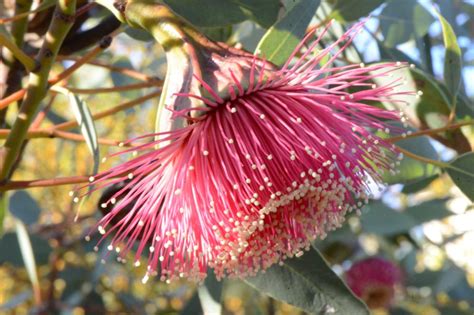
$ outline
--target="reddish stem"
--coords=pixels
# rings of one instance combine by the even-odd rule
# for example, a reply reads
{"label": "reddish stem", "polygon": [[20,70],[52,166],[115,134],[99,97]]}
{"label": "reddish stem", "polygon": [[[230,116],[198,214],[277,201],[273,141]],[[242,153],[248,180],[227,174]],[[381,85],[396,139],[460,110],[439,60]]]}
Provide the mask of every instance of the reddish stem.
{"label": "reddish stem", "polygon": [[47,187],[65,185],[84,183],[88,182],[89,178],[88,176],[73,176],[71,177],[65,177],[49,179],[40,179],[25,181],[10,181],[0,186],[0,192],[11,190],[31,188],[38,187]]}

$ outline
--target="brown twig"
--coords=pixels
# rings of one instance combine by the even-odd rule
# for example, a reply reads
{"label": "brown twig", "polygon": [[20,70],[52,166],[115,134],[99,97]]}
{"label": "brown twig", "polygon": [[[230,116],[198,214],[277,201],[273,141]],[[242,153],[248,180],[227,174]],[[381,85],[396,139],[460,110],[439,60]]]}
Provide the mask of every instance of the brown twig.
{"label": "brown twig", "polygon": [[151,87],[156,86],[161,86],[161,82],[157,82],[154,81],[150,82],[143,82],[126,85],[120,86],[102,88],[88,89],[82,89],[70,87],[66,87],[66,89],[73,93],[78,94],[90,94],[109,93],[125,91],[134,90],[138,89]]}
{"label": "brown twig", "polygon": [[70,177],[64,177],[49,179],[42,179],[18,181],[10,181],[0,186],[0,192],[11,190],[31,188],[38,187],[47,187],[65,185],[77,184],[84,183],[88,182],[89,178],[88,176],[74,176]]}
{"label": "brown twig", "polygon": [[87,12],[96,6],[98,4],[95,2],[89,2],[77,9],[76,14],[75,13],[76,18]]}
{"label": "brown twig", "polygon": [[[90,51],[84,56],[80,58],[70,67],[61,73],[52,78],[48,80],[48,85],[53,85],[64,79],[68,78],[76,70],[99,54],[102,51],[110,45],[111,37],[107,37],[102,40],[99,46],[96,47]],[[26,93],[26,88],[19,90],[3,99],[0,100],[0,110],[5,108],[12,103],[21,99]]]}
{"label": "brown twig", "polygon": [[[85,140],[84,136],[78,134],[54,129],[50,128],[51,129],[43,129],[29,130],[26,136],[26,139],[51,138],[57,138],[79,142],[84,142]],[[98,138],[98,143],[103,145],[116,146],[124,146],[133,147],[133,144],[123,144],[119,141],[108,139]],[[8,137],[10,133],[10,129],[0,129],[0,139],[4,139]]]}
{"label": "brown twig", "polygon": [[[95,26],[91,28],[84,31],[78,32],[67,38],[64,43],[59,52],[59,54],[64,55],[68,55],[80,51],[89,47],[95,44],[100,41],[103,37],[108,36],[117,30],[121,25],[120,21],[118,21],[114,16],[110,16],[105,18]],[[95,4],[95,2],[91,2],[88,4]]]}
{"label": "brown twig", "polygon": [[[134,70],[129,68],[121,67],[107,64],[107,63],[97,60],[92,60],[87,62],[87,64],[96,66],[108,69],[111,71],[119,73],[141,81],[160,81],[156,77],[150,76]],[[80,58],[73,56],[59,56],[57,60],[69,60],[76,61],[80,59]]]}
{"label": "brown twig", "polygon": [[410,138],[418,137],[426,135],[430,136],[435,135],[442,132],[450,130],[457,129],[464,126],[470,125],[474,125],[474,121],[472,120],[468,120],[470,121],[466,121],[455,124],[448,125],[440,128],[422,130],[408,134],[404,136],[397,136],[386,139],[390,142],[395,142],[403,140]]}
{"label": "brown twig", "polygon": [[[92,117],[95,121],[111,115],[121,111],[135,106],[142,103],[147,100],[157,97],[161,95],[161,91],[156,91],[136,99],[118,105],[112,108],[92,115]],[[54,130],[67,130],[78,126],[77,120],[71,120],[54,126]]]}
{"label": "brown twig", "polygon": [[0,173],[0,177],[2,181],[8,180],[12,174],[17,160],[21,157],[21,152],[25,142],[25,137],[31,123],[41,103],[47,92],[48,82],[48,76],[53,65],[58,52],[63,41],[73,24],[73,20],[70,16],[74,16],[76,7],[76,0],[61,0],[56,3],[56,8],[54,12],[53,18],[45,35],[48,40],[44,41],[36,57],[37,62],[40,66],[38,70],[30,73],[27,87],[24,93],[26,96],[22,103],[17,116],[12,126],[9,136],[3,144],[1,149],[2,157],[2,164]]}

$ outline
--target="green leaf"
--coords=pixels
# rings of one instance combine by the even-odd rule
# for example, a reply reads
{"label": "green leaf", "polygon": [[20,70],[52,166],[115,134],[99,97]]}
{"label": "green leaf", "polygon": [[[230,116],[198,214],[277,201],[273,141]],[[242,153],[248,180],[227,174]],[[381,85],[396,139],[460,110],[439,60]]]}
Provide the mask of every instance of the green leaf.
{"label": "green leaf", "polygon": [[416,221],[410,216],[402,212],[394,210],[390,208],[381,202],[373,202],[363,208],[363,213],[361,217],[361,222],[362,228],[365,232],[388,236],[391,235],[404,233],[417,225]]}
{"label": "green leaf", "polygon": [[413,313],[403,308],[399,307],[394,307],[390,309],[390,311],[389,315],[413,315]]}
{"label": "green leaf", "polygon": [[222,27],[202,28],[201,29],[205,35],[211,39],[216,41],[225,42],[232,36],[233,28],[232,26],[226,26]]}
{"label": "green leaf", "polygon": [[334,18],[340,21],[350,22],[366,16],[371,12],[381,5],[386,0],[336,0],[335,4],[332,7],[332,11],[329,17]]}
{"label": "green leaf", "polygon": [[439,306],[437,309],[439,313],[439,314],[448,315],[471,315],[472,313],[472,308],[471,310],[467,309],[463,309],[457,306],[451,305],[448,305],[444,306]]}
{"label": "green leaf", "polygon": [[375,37],[374,38],[377,43],[378,48],[380,53],[380,57],[382,61],[390,60],[393,61],[402,61],[419,66],[418,63],[409,56],[400,50],[395,47],[388,47],[384,45],[383,41],[381,41]]}
{"label": "green leaf", "polygon": [[47,119],[54,124],[59,124],[67,122],[68,120],[63,117],[53,110],[51,109],[47,111],[46,116]]}
{"label": "green leaf", "polygon": [[[133,84],[137,83],[136,79],[134,79],[128,76],[125,76],[117,72],[113,71],[110,74],[114,86],[121,86]],[[130,69],[135,69],[131,62],[129,58],[124,58],[115,59],[111,66],[115,66]],[[119,93],[123,96],[131,99],[136,98],[143,96],[142,89],[133,89],[135,90],[123,91]],[[144,34],[150,34],[145,31],[140,29],[135,29]]]}
{"label": "green leaf", "polygon": [[231,25],[244,21],[246,17],[237,3],[229,0],[203,0],[199,1],[191,0],[164,0],[165,3],[170,6],[170,8],[180,15],[188,20],[193,24],[200,27],[211,27]]}
{"label": "green leaf", "polygon": [[118,300],[126,306],[127,310],[131,312],[133,314],[146,314],[145,305],[146,305],[144,301],[140,299],[131,292],[129,293],[123,292],[119,292],[117,295]]}
{"label": "green leaf", "polygon": [[389,47],[393,47],[397,45],[408,41],[416,37],[420,37],[426,34],[430,26],[434,21],[433,16],[422,6],[417,1],[411,0],[391,0],[386,5],[379,17],[381,22],[381,28],[384,39],[384,44]]}
{"label": "green leaf", "polygon": [[95,291],[91,291],[84,299],[80,305],[81,306],[85,309],[90,309],[94,310],[93,313],[98,314],[106,314],[107,312],[104,301],[103,300],[102,295]]}
{"label": "green leaf", "polygon": [[98,170],[100,157],[99,155],[98,138],[93,117],[85,101],[65,88],[59,87],[55,87],[56,91],[68,97],[70,106],[78,124],[81,132],[85,139],[85,141],[93,158],[93,168],[92,173],[96,174]]}
{"label": "green leaf", "polygon": [[4,192],[2,193],[0,193],[0,240],[3,235],[3,228],[4,218],[5,218],[8,206],[8,202],[7,200],[6,193]]}
{"label": "green leaf", "polygon": [[439,177],[440,176],[437,174],[430,176],[408,184],[404,185],[403,190],[402,188],[402,193],[406,194],[410,194],[415,193],[425,188],[438,178],[440,178]]}
{"label": "green leaf", "polygon": [[[407,286],[424,287],[430,287],[433,295],[441,293],[446,294],[453,300],[472,300],[474,290],[467,281],[465,270],[454,265],[448,261],[448,266],[439,271],[434,271],[426,270],[420,273],[413,273],[406,277]],[[472,314],[472,312],[468,313],[463,314]],[[440,314],[444,314],[444,312]]]}
{"label": "green leaf", "polygon": [[438,281],[438,280],[441,276],[442,271],[436,271],[426,270],[422,272],[411,272],[410,276],[405,279],[407,279],[406,283],[408,286],[421,287],[434,287]]}
{"label": "green leaf", "polygon": [[457,93],[457,100],[456,102],[457,106],[456,111],[456,115],[459,119],[470,118],[474,117],[474,103],[463,94],[459,93]]}
{"label": "green leaf", "polygon": [[36,262],[33,250],[31,241],[25,226],[20,220],[15,219],[15,228],[20,249],[23,260],[28,276],[33,287],[39,290],[39,280],[38,278]]}
{"label": "green leaf", "polygon": [[40,208],[34,199],[25,191],[17,191],[11,195],[9,203],[10,213],[25,224],[30,225],[37,222],[38,219],[41,212]]}
{"label": "green leaf", "polygon": [[368,233],[372,233],[385,236],[388,236],[405,233],[415,227],[433,220],[439,220],[454,214],[448,210],[446,204],[446,200],[442,199],[436,199],[413,206],[408,208],[403,211],[398,211],[393,209],[378,201],[369,204],[363,208],[363,214],[360,219],[363,230]]}
{"label": "green leaf", "polygon": [[91,113],[85,101],[76,95],[72,93],[67,93],[71,107],[80,128],[81,132],[85,139],[88,147],[93,157],[94,164],[93,165],[93,174],[96,174],[98,170],[100,157],[99,156],[98,138],[97,135],[93,118]]}
{"label": "green leaf", "polygon": [[221,297],[222,293],[223,285],[222,281],[218,281],[212,272],[208,272],[207,277],[203,285],[201,285],[197,288],[196,292],[180,313],[182,315],[205,314],[220,314],[222,310],[221,301]]}
{"label": "green leaf", "polygon": [[269,28],[277,20],[279,11],[281,6],[280,1],[270,0],[233,0],[233,2],[237,3],[245,15],[252,20],[256,22],[261,26],[265,28]]}
{"label": "green leaf", "polygon": [[256,53],[267,59],[269,61],[277,65],[281,65],[286,61],[293,51],[304,35],[307,27],[313,18],[321,0],[299,0],[290,10],[265,33],[256,49]]}
{"label": "green leaf", "polygon": [[[421,129],[429,129],[445,127],[448,123],[451,110],[450,107],[450,102],[441,85],[437,82],[428,74],[420,69],[407,67],[393,72],[394,77],[398,78],[402,78],[406,80],[406,84],[399,88],[399,91],[419,91],[422,93],[421,97],[407,96],[400,96],[400,100],[407,102],[408,106],[401,108],[414,120],[418,119]],[[436,139],[459,152],[465,152],[470,150],[469,142],[460,129],[456,129],[436,134]],[[388,77],[373,79],[378,84],[383,85],[389,83],[392,78]],[[389,108],[393,108],[393,104],[387,103],[383,104]]]}
{"label": "green leaf", "polygon": [[[20,250],[18,246],[18,241],[17,236],[13,233],[6,233],[0,240],[0,264],[8,263],[14,266],[20,267],[24,266],[24,264]],[[49,244],[46,240],[40,238],[34,235],[31,235],[30,238],[31,243],[34,250],[36,262],[39,265],[43,265],[48,263],[49,255],[51,252],[51,248]]]}
{"label": "green leaf", "polygon": [[63,279],[66,285],[65,289],[61,292],[61,300],[64,301],[75,292],[79,291],[81,288],[89,279],[90,270],[80,267],[73,266],[69,266],[63,270],[59,274],[59,278]]}
{"label": "green leaf", "polygon": [[[440,128],[447,125],[451,111],[451,103],[450,99],[443,90],[442,85],[437,83],[430,75],[418,69],[410,69],[410,75],[415,85],[415,89],[423,92],[423,94],[415,105],[415,111],[423,127],[428,128]],[[438,136],[445,140],[443,144],[455,149],[459,152],[471,151],[469,142],[460,129],[455,129],[443,133],[439,133]]]}
{"label": "green leaf", "polygon": [[145,42],[149,42],[154,40],[153,36],[148,32],[142,29],[129,27],[127,27],[129,26],[125,27],[124,33],[128,35],[130,37],[136,40]]}
{"label": "green leaf", "polygon": [[458,157],[449,164],[450,166],[446,170],[450,176],[453,181],[460,189],[470,200],[474,202],[474,153],[470,152],[462,155]]}
{"label": "green leaf", "polygon": [[28,301],[32,296],[32,290],[28,290],[9,298],[9,300],[5,302],[6,303],[0,305],[0,311],[6,312],[9,311],[13,311],[17,308],[16,307]]}
{"label": "green leaf", "polygon": [[316,249],[312,248],[300,258],[295,257],[288,259],[281,265],[274,265],[264,272],[260,272],[254,277],[250,277],[245,280],[250,285],[274,298],[281,300],[298,307],[312,314],[349,314],[353,315],[364,314],[369,314],[369,312],[363,303],[355,297],[351,293],[344,283],[332,270]]}
{"label": "green leaf", "polygon": [[466,274],[464,270],[456,266],[451,266],[444,270],[440,275],[436,284],[433,288],[434,293],[444,293],[448,292],[454,288],[464,280],[466,276]]}
{"label": "green leaf", "polygon": [[[405,156],[401,161],[400,165],[397,168],[397,174],[385,173],[383,176],[384,181],[390,184],[401,183],[408,184],[426,178],[430,177],[438,173],[439,169],[433,165],[421,162]],[[437,153],[429,141],[427,137],[418,137],[404,140],[397,142],[397,145],[404,149],[413,153],[427,158],[436,160],[439,158]]]}
{"label": "green leaf", "polygon": [[188,20],[193,24],[199,27],[210,27],[227,26],[241,22],[247,19],[252,19],[264,27],[268,27],[273,24],[277,18],[280,7],[279,1],[269,0],[262,0],[258,1],[250,0],[202,0],[198,1],[192,0],[163,0],[168,6],[178,14]]}
{"label": "green leaf", "polygon": [[410,216],[415,220],[417,224],[425,223],[434,220],[440,220],[446,217],[453,215],[453,213],[448,209],[446,204],[447,200],[443,199],[435,199],[407,208],[403,213]]}
{"label": "green leaf", "polygon": [[6,28],[4,24],[0,24],[0,34],[7,36],[9,38],[11,38],[11,36],[9,32]]}
{"label": "green leaf", "polygon": [[440,22],[442,27],[443,39],[445,48],[444,73],[444,79],[449,91],[452,95],[456,95],[459,90],[460,86],[461,78],[461,65],[462,61],[461,54],[461,50],[457,42],[456,36],[451,26],[442,15],[438,11],[438,18]]}
{"label": "green leaf", "polygon": [[445,126],[450,113],[449,104],[449,100],[436,81],[428,74],[418,69],[412,69],[409,74],[413,80],[415,85],[414,89],[421,91],[423,95],[416,104],[415,109],[418,117],[423,125],[430,128],[437,128]]}

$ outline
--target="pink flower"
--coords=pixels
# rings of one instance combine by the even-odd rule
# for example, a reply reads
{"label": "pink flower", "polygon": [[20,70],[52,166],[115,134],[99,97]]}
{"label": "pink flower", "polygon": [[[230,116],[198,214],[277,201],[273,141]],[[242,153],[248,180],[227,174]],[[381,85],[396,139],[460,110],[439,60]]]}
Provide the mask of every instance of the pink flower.
{"label": "pink flower", "polygon": [[379,308],[385,308],[390,305],[394,297],[396,287],[402,284],[402,273],[398,266],[388,260],[378,257],[373,257],[355,263],[346,273],[346,281],[351,290],[366,303],[368,307],[372,309]]}
{"label": "pink flower", "polygon": [[[393,171],[396,149],[373,132],[391,132],[391,121],[399,121],[400,113],[368,105],[373,102],[391,100],[400,93],[393,89],[402,82],[395,77],[389,85],[374,86],[372,78],[387,75],[402,65],[389,63],[366,66],[362,65],[331,66],[361,27],[359,23],[336,42],[316,54],[316,47],[327,28],[311,43],[315,31],[307,35],[281,70],[257,57],[249,59],[247,54],[226,49],[208,56],[219,68],[215,70],[217,80],[211,84],[196,75],[187,86],[202,86],[199,92],[177,94],[178,99],[186,98],[202,105],[188,109],[172,107],[174,119],[186,119],[189,125],[171,131],[148,135],[131,140],[151,139],[139,146],[121,153],[139,152],[137,157],[103,172],[92,179],[95,189],[128,181],[103,204],[103,208],[116,204],[100,221],[97,227],[109,249],[118,251],[122,261],[134,244],[138,244],[135,254],[136,265],[144,252],[148,248],[148,271],[143,281],[158,273],[163,281],[182,277],[202,281],[208,267],[212,267],[219,278],[225,275],[246,277],[294,255],[299,256],[309,247],[311,241],[340,226],[346,213],[359,209],[370,195],[369,179],[380,183],[382,171]],[[319,62],[331,52],[330,61],[318,69]],[[232,61],[229,67],[222,55]]]}

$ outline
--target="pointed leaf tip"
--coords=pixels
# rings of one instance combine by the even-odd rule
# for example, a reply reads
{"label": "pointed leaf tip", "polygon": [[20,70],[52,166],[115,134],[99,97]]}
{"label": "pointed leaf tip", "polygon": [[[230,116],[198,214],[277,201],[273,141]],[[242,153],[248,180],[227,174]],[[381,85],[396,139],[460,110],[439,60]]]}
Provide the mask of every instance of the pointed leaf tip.
{"label": "pointed leaf tip", "polygon": [[454,96],[456,95],[460,87],[461,79],[461,65],[462,61],[461,54],[461,50],[458,44],[456,36],[453,29],[446,19],[438,12],[437,12],[439,20],[442,26],[443,40],[446,51],[445,50],[444,71],[444,79],[450,93]]}
{"label": "pointed leaf tip", "polygon": [[320,3],[320,0],[300,0],[279,20],[265,33],[258,45],[255,52],[269,61],[277,65],[283,65],[285,62],[304,35],[309,24],[313,18]]}
{"label": "pointed leaf tip", "polygon": [[458,157],[450,163],[450,167],[447,168],[447,172],[450,176],[453,181],[459,188],[470,200],[474,202],[474,153],[470,152],[462,155]]}

